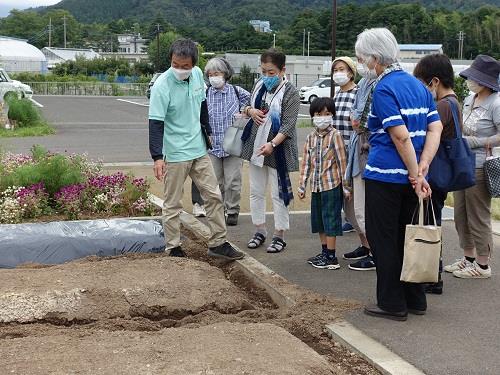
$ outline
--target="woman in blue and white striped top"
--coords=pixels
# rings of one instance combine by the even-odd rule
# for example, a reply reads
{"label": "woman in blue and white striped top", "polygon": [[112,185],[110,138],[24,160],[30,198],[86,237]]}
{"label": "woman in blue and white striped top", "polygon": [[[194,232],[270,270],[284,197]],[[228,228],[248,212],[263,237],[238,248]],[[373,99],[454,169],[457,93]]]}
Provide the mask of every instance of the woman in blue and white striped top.
{"label": "woman in blue and white striped top", "polygon": [[399,46],[394,36],[389,30],[382,28],[366,30],[359,35],[355,46],[357,58],[373,76],[377,78],[373,88],[371,110],[368,117],[368,127],[370,131],[370,151],[364,175],[366,190],[365,202],[366,210],[366,231],[376,265],[377,277],[377,305],[367,306],[364,311],[369,315],[397,320],[406,320],[408,312],[423,315],[427,307],[423,284],[400,282],[400,276],[402,267],[405,229],[412,219],[412,215],[418,203],[417,195],[426,198],[430,193],[430,188],[425,179],[429,165],[438,149],[442,126],[431,94],[421,82],[411,75],[403,71],[398,62],[399,54]]}

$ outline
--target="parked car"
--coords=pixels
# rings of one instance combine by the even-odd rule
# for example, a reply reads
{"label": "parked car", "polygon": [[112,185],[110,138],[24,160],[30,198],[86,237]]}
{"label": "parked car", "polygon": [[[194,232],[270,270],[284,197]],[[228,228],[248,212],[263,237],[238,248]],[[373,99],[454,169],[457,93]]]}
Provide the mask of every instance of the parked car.
{"label": "parked car", "polygon": [[33,95],[33,92],[30,86],[22,83],[16,80],[12,80],[4,69],[0,67],[0,99],[4,99],[10,95],[17,95],[18,98],[24,98],[31,99]]}
{"label": "parked car", "polygon": [[157,79],[162,73],[155,73],[149,83],[148,86],[146,93],[147,98],[150,99],[151,89],[152,88],[154,84]]}
{"label": "parked car", "polygon": [[330,77],[322,77],[314,82],[309,86],[305,86],[300,89],[299,93],[301,102],[306,103],[311,103],[315,99],[319,97],[330,97],[331,82]]}

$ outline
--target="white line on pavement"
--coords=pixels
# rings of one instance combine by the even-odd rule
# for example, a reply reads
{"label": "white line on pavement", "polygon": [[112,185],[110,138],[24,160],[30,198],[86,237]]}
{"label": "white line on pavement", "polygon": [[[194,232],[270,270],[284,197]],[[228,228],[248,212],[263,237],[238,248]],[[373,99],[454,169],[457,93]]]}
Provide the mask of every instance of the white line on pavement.
{"label": "white line on pavement", "polygon": [[32,98],[30,98],[30,101],[36,106],[40,108],[41,108],[45,107],[43,105]]}
{"label": "white line on pavement", "polygon": [[139,103],[134,101],[123,99],[117,99],[115,100],[119,101],[132,104],[145,107],[149,107],[149,104]]}

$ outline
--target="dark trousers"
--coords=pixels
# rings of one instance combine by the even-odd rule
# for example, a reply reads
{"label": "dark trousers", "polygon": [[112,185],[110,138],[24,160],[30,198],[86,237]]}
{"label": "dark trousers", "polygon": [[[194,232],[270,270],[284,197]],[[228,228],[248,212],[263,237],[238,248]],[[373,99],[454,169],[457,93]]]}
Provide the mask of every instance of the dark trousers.
{"label": "dark trousers", "polygon": [[[431,199],[433,206],[435,214],[436,220],[436,225],[441,226],[442,224],[442,211],[444,207],[447,196],[447,192],[444,192],[437,189],[432,189],[432,194]],[[441,275],[443,270],[443,266],[442,251],[441,252],[439,267],[438,282],[440,282],[442,278]],[[426,214],[432,217],[432,212]],[[431,219],[431,223],[433,223],[433,219]]]}
{"label": "dark trousers", "polygon": [[377,281],[377,303],[380,308],[390,312],[398,312],[405,311],[409,308],[419,310],[427,309],[426,297],[423,284],[409,283],[400,281],[404,251],[404,244],[406,225],[411,223],[413,214],[418,203],[418,199],[410,184],[401,184],[387,183],[366,179],[365,184],[366,233],[376,265]]}
{"label": "dark trousers", "polygon": [[194,182],[192,182],[191,187],[192,200],[192,204],[198,203],[201,207],[202,206],[204,205],[204,202],[201,196],[200,192]]}

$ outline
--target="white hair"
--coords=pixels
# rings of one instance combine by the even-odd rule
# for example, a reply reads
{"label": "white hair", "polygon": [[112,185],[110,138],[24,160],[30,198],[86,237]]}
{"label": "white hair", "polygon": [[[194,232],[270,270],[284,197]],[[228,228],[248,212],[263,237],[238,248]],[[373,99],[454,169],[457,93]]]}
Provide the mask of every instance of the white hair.
{"label": "white hair", "polygon": [[374,28],[365,30],[360,34],[358,35],[355,48],[356,55],[366,60],[371,57],[375,58],[378,63],[384,66],[387,66],[398,61],[400,52],[398,43],[392,32],[385,28]]}
{"label": "white hair", "polygon": [[217,72],[223,73],[226,81],[230,80],[234,73],[234,71],[230,64],[223,58],[216,57],[211,59],[207,62],[207,63],[204,70],[206,76],[208,77],[208,73],[210,72],[214,73]]}

